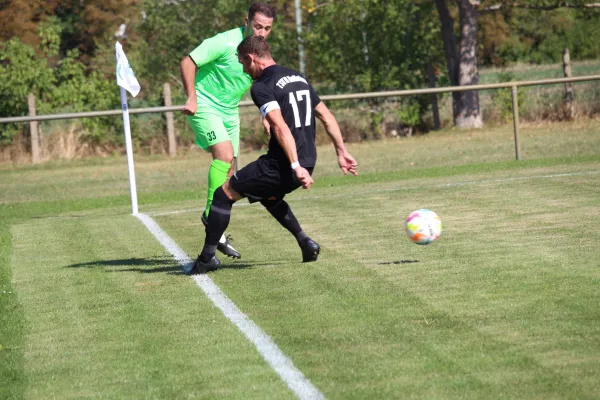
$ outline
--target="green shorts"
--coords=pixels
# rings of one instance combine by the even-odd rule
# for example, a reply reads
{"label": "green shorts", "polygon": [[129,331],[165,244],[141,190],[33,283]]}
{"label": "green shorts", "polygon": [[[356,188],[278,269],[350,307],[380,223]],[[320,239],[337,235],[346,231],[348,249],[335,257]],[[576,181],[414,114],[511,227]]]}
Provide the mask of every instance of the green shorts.
{"label": "green shorts", "polygon": [[194,116],[186,116],[196,136],[196,144],[200,147],[205,150],[214,145],[221,142],[228,141],[232,143],[235,158],[238,154],[239,144],[240,122],[238,113],[232,114],[223,114],[213,110],[198,109]]}

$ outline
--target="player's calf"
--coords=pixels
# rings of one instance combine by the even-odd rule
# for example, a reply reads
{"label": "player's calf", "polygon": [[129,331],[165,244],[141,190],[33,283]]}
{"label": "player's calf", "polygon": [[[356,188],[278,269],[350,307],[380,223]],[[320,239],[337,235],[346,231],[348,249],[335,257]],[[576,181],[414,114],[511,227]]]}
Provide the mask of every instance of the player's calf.
{"label": "player's calf", "polygon": [[[222,234],[217,245],[217,250],[229,257],[236,258],[241,258],[241,254],[231,245],[231,237]],[[201,220],[205,227],[207,228],[208,222],[204,213],[202,213]]]}

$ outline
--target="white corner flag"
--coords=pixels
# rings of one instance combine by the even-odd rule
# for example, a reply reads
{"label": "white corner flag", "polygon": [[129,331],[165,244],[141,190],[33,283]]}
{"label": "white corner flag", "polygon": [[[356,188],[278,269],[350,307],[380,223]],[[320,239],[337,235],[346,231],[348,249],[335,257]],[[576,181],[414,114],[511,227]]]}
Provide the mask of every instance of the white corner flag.
{"label": "white corner flag", "polygon": [[140,85],[132,69],[129,64],[128,60],[122,48],[122,45],[118,42],[116,42],[115,47],[116,51],[117,67],[116,72],[117,80],[117,84],[121,87],[125,89],[134,97],[139,93],[140,89]]}
{"label": "white corner flag", "polygon": [[135,173],[133,161],[132,146],[130,127],[128,106],[126,90],[130,92],[132,96],[136,96],[140,90],[140,86],[130,66],[127,58],[120,43],[116,42],[115,46],[117,63],[116,70],[117,83],[120,88],[120,94],[122,109],[128,166],[131,202],[132,206],[132,215],[138,214],[137,194],[136,189]]}

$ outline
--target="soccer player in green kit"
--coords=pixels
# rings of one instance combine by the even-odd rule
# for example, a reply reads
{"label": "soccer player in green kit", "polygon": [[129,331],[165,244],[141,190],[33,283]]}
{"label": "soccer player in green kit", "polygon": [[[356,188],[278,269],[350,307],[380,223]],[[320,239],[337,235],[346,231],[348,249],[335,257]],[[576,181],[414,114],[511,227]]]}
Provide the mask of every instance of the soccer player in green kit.
{"label": "soccer player in green kit", "polygon": [[[205,40],[181,61],[180,67],[184,88],[188,97],[183,110],[196,136],[196,144],[203,149],[211,152],[213,160],[210,166],[208,177],[207,205],[201,219],[205,226],[215,190],[221,186],[234,171],[234,158],[238,156],[239,144],[239,131],[240,123],[238,105],[242,96],[251,87],[252,79],[244,71],[237,57],[237,45],[247,36],[261,36],[266,39],[270,33],[275,15],[274,8],[264,3],[255,3],[250,6],[244,27],[232,29]],[[224,233],[218,243],[218,250],[230,257],[240,258],[240,254],[231,245]]]}

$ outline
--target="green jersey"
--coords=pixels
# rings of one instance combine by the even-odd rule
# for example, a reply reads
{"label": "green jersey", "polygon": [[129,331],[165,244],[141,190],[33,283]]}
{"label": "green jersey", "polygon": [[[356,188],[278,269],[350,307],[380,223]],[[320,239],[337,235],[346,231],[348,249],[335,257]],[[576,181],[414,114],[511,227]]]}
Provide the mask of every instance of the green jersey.
{"label": "green jersey", "polygon": [[236,112],[240,99],[252,84],[252,79],[245,73],[237,57],[237,47],[244,38],[243,34],[244,28],[237,28],[219,34],[202,42],[198,47],[191,52],[190,56],[198,68],[195,79],[195,84],[198,108],[209,108],[226,113]]}

